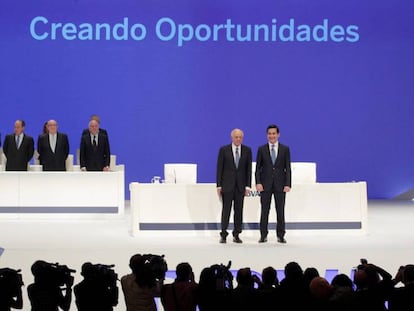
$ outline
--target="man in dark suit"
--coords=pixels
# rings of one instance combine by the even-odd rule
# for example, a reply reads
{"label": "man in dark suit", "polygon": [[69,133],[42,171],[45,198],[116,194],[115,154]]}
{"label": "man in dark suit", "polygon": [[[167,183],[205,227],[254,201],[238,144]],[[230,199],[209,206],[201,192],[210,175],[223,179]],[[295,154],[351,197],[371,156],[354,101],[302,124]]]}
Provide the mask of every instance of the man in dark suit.
{"label": "man in dark suit", "polygon": [[220,243],[226,243],[227,231],[232,206],[234,202],[234,220],[233,241],[236,243],[243,243],[239,236],[242,231],[242,221],[244,196],[250,192],[251,183],[252,153],[250,148],[242,144],[243,136],[243,132],[239,129],[234,129],[231,133],[232,144],[220,147],[217,164],[217,171],[216,180],[217,192],[222,201],[222,207]]}
{"label": "man in dark suit", "polygon": [[267,135],[268,143],[259,147],[256,160],[256,170],[255,174],[256,182],[256,189],[261,195],[261,208],[260,231],[261,235],[259,243],[267,242],[268,226],[268,219],[270,208],[272,195],[274,195],[277,218],[277,226],[276,231],[278,243],[287,243],[284,237],[285,233],[285,218],[284,213],[286,192],[289,192],[291,188],[291,171],[290,152],[289,147],[278,142],[280,134],[279,129],[276,125],[269,125],[267,129]]}
{"label": "man in dark suit", "polygon": [[47,127],[48,133],[40,135],[38,141],[38,146],[37,150],[39,154],[39,162],[43,167],[43,171],[66,171],[66,160],[68,156],[69,152],[69,144],[67,135],[63,133],[58,132],[58,123],[54,120],[49,120],[47,123]]}
{"label": "man in dark suit", "polygon": [[25,126],[25,122],[22,120],[16,120],[14,126],[14,134],[6,135],[3,147],[3,151],[7,159],[6,166],[6,171],[27,171],[28,163],[33,156],[34,152],[34,142],[33,138],[29,136],[24,133]]}
{"label": "man in dark suit", "polygon": [[95,120],[91,120],[89,123],[89,132],[82,136],[80,146],[80,163],[82,171],[108,171],[110,163],[110,149],[108,137],[99,130],[99,123]]}
{"label": "man in dark suit", "polygon": [[[108,134],[106,130],[100,127],[100,117],[97,115],[92,115],[89,121],[90,121],[94,120],[98,122],[99,130],[99,132],[107,136],[108,140],[109,138]],[[89,128],[87,128],[83,130],[81,137],[86,134],[89,134]]]}

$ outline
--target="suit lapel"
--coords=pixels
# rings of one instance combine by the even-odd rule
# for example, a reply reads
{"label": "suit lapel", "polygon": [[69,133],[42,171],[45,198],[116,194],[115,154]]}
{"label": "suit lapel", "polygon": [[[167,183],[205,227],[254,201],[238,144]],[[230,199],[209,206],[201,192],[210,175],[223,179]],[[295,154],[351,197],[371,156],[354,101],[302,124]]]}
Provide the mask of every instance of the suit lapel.
{"label": "suit lapel", "polygon": [[232,147],[232,144],[230,144],[227,149],[227,151],[229,154],[231,159],[232,159],[233,166],[236,170],[235,160]]}
{"label": "suit lapel", "polygon": [[16,135],[12,135],[11,137],[12,137],[10,144],[12,145],[14,149],[18,151],[19,149],[17,148],[16,139]]}
{"label": "suit lapel", "polygon": [[50,137],[49,134],[46,134],[47,140],[46,138],[47,145],[51,153],[53,153],[53,151],[51,147],[50,141]]}
{"label": "suit lapel", "polygon": [[275,165],[279,162],[281,155],[281,145],[282,144],[278,143],[278,151],[275,163]]}
{"label": "suit lapel", "polygon": [[19,151],[22,147],[23,148],[25,141],[26,135],[23,134],[23,136],[22,140],[20,144]]}
{"label": "suit lapel", "polygon": [[271,150],[270,152],[269,144],[266,144],[264,147],[266,152],[265,152],[268,162],[273,166],[271,155]]}
{"label": "suit lapel", "polygon": [[55,153],[57,153],[59,144],[60,144],[60,137],[59,133],[56,133],[56,140]]}

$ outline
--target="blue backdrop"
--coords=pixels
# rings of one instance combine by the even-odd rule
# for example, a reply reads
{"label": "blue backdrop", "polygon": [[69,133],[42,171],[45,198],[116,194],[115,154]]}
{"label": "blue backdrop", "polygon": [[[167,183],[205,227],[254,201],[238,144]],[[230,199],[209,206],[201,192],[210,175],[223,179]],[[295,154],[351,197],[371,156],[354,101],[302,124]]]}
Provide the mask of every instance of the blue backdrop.
{"label": "blue backdrop", "polygon": [[412,0],[379,1],[277,0],[174,0],[116,0],[39,1],[0,0],[0,131],[3,136],[12,130],[14,120],[21,117],[27,121],[26,132],[37,138],[45,121],[52,118],[58,121],[60,131],[69,134],[72,154],[79,146],[81,130],[87,126],[89,116],[95,113],[101,115],[101,126],[109,131],[112,152],[126,167],[126,184],[133,181],[148,182],[153,175],[162,175],[164,162],[187,162],[198,163],[198,182],[214,182],[218,148],[230,141],[230,131],[237,126],[245,131],[245,143],[255,149],[266,141],[265,128],[270,123],[277,123],[281,129],[280,141],[291,146],[292,161],[316,161],[319,182],[368,181],[369,198],[390,198],[413,187],[414,166],[412,162],[414,151],[412,126],[414,90],[414,34],[413,30],[414,4]]}

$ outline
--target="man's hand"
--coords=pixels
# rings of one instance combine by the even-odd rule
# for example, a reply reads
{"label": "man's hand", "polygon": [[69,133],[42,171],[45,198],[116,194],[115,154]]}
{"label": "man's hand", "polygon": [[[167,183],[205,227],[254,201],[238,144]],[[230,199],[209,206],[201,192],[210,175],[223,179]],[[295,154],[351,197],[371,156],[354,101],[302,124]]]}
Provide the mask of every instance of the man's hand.
{"label": "man's hand", "polygon": [[285,186],[283,190],[283,192],[286,192],[284,193],[289,192],[290,192],[291,188],[287,186]]}
{"label": "man's hand", "polygon": [[256,190],[261,193],[262,191],[263,193],[264,188],[263,190],[263,185],[261,184],[256,184]]}
{"label": "man's hand", "polygon": [[249,196],[251,191],[251,189],[250,188],[246,188],[245,191],[245,196]]}
{"label": "man's hand", "polygon": [[220,199],[221,199],[222,195],[222,188],[221,187],[217,187],[217,194]]}

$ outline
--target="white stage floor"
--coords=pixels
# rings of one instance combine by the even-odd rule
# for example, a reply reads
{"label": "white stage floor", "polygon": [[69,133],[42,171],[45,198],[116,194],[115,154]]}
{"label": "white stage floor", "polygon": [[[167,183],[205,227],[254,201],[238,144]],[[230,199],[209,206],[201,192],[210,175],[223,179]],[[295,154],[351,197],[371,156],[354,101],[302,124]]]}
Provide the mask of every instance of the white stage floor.
{"label": "white stage floor", "polygon": [[[187,261],[193,266],[197,279],[202,268],[217,263],[225,263],[232,259],[232,270],[248,266],[259,272],[265,267],[270,265],[280,270],[290,261],[296,261],[304,268],[311,266],[316,267],[323,276],[325,269],[336,269],[349,275],[351,269],[358,264],[360,258],[366,258],[371,262],[383,267],[394,275],[399,266],[414,262],[414,231],[412,227],[414,218],[414,202],[406,201],[368,201],[368,228],[366,233],[352,232],[350,230],[288,231],[286,237],[288,243],[284,245],[276,243],[275,232],[269,232],[269,242],[265,244],[258,244],[259,232],[253,231],[246,231],[241,234],[244,244],[233,244],[230,237],[227,244],[218,244],[218,232],[143,232],[139,237],[132,237],[130,233],[130,220],[128,207],[124,217],[104,220],[52,219],[36,215],[36,219],[0,219],[0,247],[5,249],[0,258],[0,268],[6,267],[21,269],[26,286],[34,281],[30,269],[32,263],[37,259],[64,264],[76,270],[75,283],[79,282],[82,278],[79,273],[82,263],[89,261],[93,263],[114,264],[119,276],[129,273],[128,263],[130,256],[136,253],[164,254],[170,269],[174,270],[177,263]],[[121,290],[120,301],[115,310],[126,310]],[[30,310],[30,304],[27,299],[26,287],[24,289],[24,310]],[[71,310],[76,310],[73,298]]]}

